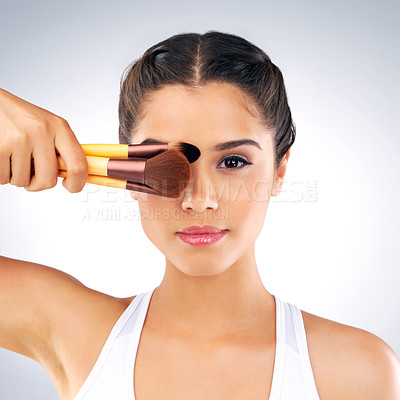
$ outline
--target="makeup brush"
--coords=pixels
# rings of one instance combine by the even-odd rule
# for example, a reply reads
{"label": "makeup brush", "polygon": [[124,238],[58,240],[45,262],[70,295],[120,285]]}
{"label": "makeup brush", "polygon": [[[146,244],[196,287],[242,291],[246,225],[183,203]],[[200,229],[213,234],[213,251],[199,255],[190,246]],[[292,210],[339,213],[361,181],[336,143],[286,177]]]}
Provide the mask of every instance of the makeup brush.
{"label": "makeup brush", "polygon": [[[187,186],[191,176],[191,172],[189,163],[186,157],[180,152],[176,150],[167,150],[149,159],[143,158],[137,158],[133,157],[124,159],[117,159],[92,156],[86,156],[88,163],[88,172],[91,175],[104,176],[125,180],[137,184],[147,186],[167,197],[178,197]],[[58,156],[59,170],[65,170],[67,169],[60,156]]]}
{"label": "makeup brush", "polygon": [[157,143],[129,144],[80,144],[85,154],[85,155],[106,157],[113,158],[127,158],[131,157],[150,158],[167,150],[175,150],[184,154],[190,164],[195,161],[200,157],[200,150],[195,146],[191,144],[183,142],[174,142],[164,143],[161,142]]}
{"label": "makeup brush", "polygon": [[[146,185],[137,183],[115,178],[108,177],[106,176],[88,175],[86,182],[103,186],[126,189],[134,191],[147,193],[160,196],[171,197],[179,197],[180,192],[178,196],[172,195],[174,193],[161,193],[157,191]],[[67,177],[67,171],[59,170],[58,173],[58,177],[65,178]]]}

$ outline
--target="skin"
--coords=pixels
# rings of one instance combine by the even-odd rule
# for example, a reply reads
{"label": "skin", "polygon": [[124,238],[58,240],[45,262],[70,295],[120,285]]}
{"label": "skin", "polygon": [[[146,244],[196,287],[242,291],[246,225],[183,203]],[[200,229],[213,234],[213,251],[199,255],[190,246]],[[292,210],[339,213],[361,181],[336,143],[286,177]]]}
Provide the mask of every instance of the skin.
{"label": "skin", "polygon": [[[234,335],[245,332],[254,332],[263,322],[273,320],[275,304],[273,297],[265,288],[258,273],[255,255],[255,242],[262,229],[271,195],[277,195],[281,188],[290,152],[289,150],[278,171],[274,171],[274,160],[272,136],[258,121],[255,107],[247,96],[237,88],[228,84],[214,83],[195,90],[178,85],[165,87],[153,93],[148,102],[139,128],[131,143],[138,143],[150,138],[164,142],[181,141],[193,144],[201,150],[201,157],[191,165],[191,181],[179,198],[168,198],[132,191],[131,195],[138,203],[142,217],[141,221],[145,234],[166,257],[165,274],[161,283],[152,296],[151,304],[153,317],[147,324],[157,323],[157,328],[179,333],[193,333],[207,341],[219,340],[228,334]],[[182,242],[175,233],[186,226],[207,224],[229,229],[228,233],[217,243],[207,246],[195,247]],[[248,145],[242,145],[233,149],[217,152],[211,148],[218,143],[238,139],[251,139],[259,143],[261,149]],[[239,161],[233,165],[222,159],[235,154],[247,159],[252,165],[246,165]]]}

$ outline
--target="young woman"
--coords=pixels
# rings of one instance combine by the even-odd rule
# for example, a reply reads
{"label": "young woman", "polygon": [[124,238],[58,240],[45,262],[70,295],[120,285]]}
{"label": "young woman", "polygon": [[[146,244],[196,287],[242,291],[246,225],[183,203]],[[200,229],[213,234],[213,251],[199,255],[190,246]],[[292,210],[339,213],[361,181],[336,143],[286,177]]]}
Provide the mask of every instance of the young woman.
{"label": "young woman", "polygon": [[[192,181],[179,198],[173,199],[131,191],[141,211],[162,210],[162,218],[141,219],[146,236],[165,254],[165,274],[160,285],[152,290],[127,298],[116,298],[88,288],[72,277],[50,267],[0,256],[0,346],[35,359],[48,371],[62,399],[88,400],[113,399],[128,400],[239,399],[264,400],[315,399],[330,400],[400,400],[400,362],[387,344],[372,333],[315,316],[281,300],[266,290],[258,274],[255,256],[255,242],[263,226],[270,198],[280,192],[295,134],[281,72],[261,49],[237,36],[211,31],[203,35],[191,33],[174,36],[149,48],[125,73],[122,81],[119,110],[121,143],[184,141],[196,145],[201,151],[201,157],[191,165]],[[56,186],[58,169],[56,149],[66,165],[68,176],[62,183],[70,192],[79,192],[84,187],[87,175],[86,158],[67,121],[2,90],[0,94],[0,184],[10,183],[34,192]],[[35,176],[30,176],[31,157],[35,165]]]}

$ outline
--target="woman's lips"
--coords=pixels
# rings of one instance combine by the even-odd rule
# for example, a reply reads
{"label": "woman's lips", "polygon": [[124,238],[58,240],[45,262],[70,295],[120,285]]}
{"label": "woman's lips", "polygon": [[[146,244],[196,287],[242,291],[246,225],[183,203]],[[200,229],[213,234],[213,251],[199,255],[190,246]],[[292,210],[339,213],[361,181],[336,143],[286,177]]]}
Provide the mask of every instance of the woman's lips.
{"label": "woman's lips", "polygon": [[224,237],[228,230],[222,230],[222,231],[214,233],[188,234],[190,233],[177,232],[176,235],[184,242],[192,246],[205,246],[210,245],[219,241],[223,237]]}

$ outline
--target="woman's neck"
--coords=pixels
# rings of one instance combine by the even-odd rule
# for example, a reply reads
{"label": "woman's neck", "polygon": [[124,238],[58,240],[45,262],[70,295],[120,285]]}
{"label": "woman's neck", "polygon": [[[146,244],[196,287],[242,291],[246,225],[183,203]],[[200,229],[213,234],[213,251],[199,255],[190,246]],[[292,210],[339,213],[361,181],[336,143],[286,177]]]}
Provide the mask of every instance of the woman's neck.
{"label": "woman's neck", "polygon": [[166,331],[170,335],[174,333],[178,334],[193,335],[198,339],[211,340],[217,340],[227,336],[238,335],[244,335],[253,331],[258,328],[273,324],[275,320],[275,302],[273,297],[265,288],[260,278],[254,256],[238,261],[221,273],[215,275],[199,276],[191,276],[184,273],[167,260],[164,278],[154,292],[151,301],[151,313],[152,317],[148,324],[159,331]]}

